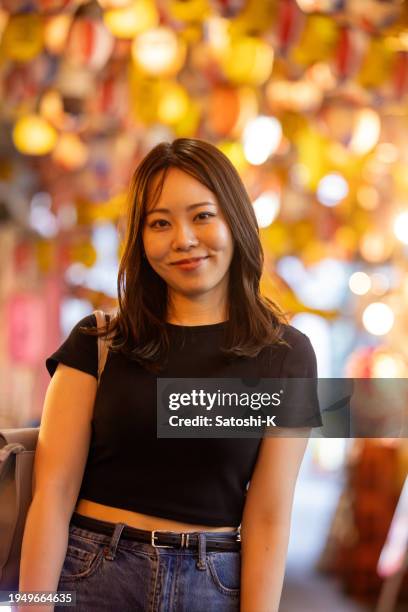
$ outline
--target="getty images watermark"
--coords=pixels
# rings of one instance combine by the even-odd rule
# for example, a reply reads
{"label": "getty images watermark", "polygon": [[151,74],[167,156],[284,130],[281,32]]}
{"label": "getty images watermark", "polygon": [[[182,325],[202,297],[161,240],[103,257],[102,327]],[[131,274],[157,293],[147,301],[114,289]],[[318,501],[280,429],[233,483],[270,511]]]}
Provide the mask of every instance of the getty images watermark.
{"label": "getty images watermark", "polygon": [[367,379],[247,378],[229,378],[221,379],[207,378],[183,379],[157,378],[157,438],[200,437],[228,438],[261,437],[280,434],[295,437],[306,434],[316,437],[403,437],[407,436],[408,379]]}

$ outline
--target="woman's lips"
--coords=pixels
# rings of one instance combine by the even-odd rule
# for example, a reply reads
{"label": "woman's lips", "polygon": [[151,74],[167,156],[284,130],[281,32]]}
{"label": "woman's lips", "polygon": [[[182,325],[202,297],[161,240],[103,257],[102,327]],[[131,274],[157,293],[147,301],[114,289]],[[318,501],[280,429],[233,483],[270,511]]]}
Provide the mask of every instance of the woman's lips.
{"label": "woman's lips", "polygon": [[208,256],[204,257],[181,260],[178,262],[174,262],[172,265],[176,266],[181,269],[184,270],[193,270],[199,267]]}

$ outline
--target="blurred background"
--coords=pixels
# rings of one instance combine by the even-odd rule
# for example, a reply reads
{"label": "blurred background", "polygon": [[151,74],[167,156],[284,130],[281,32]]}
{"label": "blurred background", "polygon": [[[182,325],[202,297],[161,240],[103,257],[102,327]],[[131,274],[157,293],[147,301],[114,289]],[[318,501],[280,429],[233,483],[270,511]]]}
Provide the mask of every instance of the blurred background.
{"label": "blurred background", "polygon": [[[0,317],[0,426],[17,427],[38,424],[49,377],[43,360],[62,342],[76,322],[96,308],[110,310],[116,308],[116,276],[121,253],[127,186],[137,163],[156,143],[182,136],[203,138],[215,144],[231,159],[243,178],[257,215],[265,254],[263,292],[282,305],[294,326],[310,336],[317,355],[320,377],[406,378],[408,373],[408,170],[408,2],[398,0],[3,0],[0,4]],[[408,538],[408,490],[402,493],[408,465],[407,439],[314,439],[310,440],[297,487],[287,570],[281,608],[283,612],[380,610],[407,609],[408,591],[406,571],[391,596],[392,575],[403,566]]]}

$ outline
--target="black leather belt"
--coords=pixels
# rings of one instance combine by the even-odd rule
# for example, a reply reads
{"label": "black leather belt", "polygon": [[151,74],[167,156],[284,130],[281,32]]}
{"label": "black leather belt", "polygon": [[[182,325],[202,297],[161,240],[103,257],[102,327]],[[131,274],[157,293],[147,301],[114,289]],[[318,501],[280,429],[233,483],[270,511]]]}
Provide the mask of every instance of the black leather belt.
{"label": "black leather belt", "polygon": [[[159,530],[143,530],[132,527],[126,525],[122,532],[121,537],[128,539],[150,544],[155,547],[183,548],[188,549],[198,549],[198,536],[199,532],[179,532]],[[235,532],[205,532],[206,548],[209,551],[239,551],[241,548],[241,540],[239,531]],[[71,524],[78,527],[106,535],[113,535],[115,524],[88,517],[74,512],[71,519]]]}

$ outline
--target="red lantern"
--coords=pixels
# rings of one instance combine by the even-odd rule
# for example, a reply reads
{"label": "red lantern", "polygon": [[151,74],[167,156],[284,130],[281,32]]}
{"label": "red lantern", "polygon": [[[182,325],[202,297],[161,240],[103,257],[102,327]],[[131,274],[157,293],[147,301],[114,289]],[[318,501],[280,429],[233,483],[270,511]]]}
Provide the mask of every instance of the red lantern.
{"label": "red lantern", "polygon": [[67,56],[73,63],[83,67],[87,67],[96,71],[100,70],[107,62],[112,52],[114,45],[114,38],[102,21],[86,17],[82,17],[75,20],[72,25],[69,33],[67,45]]}

